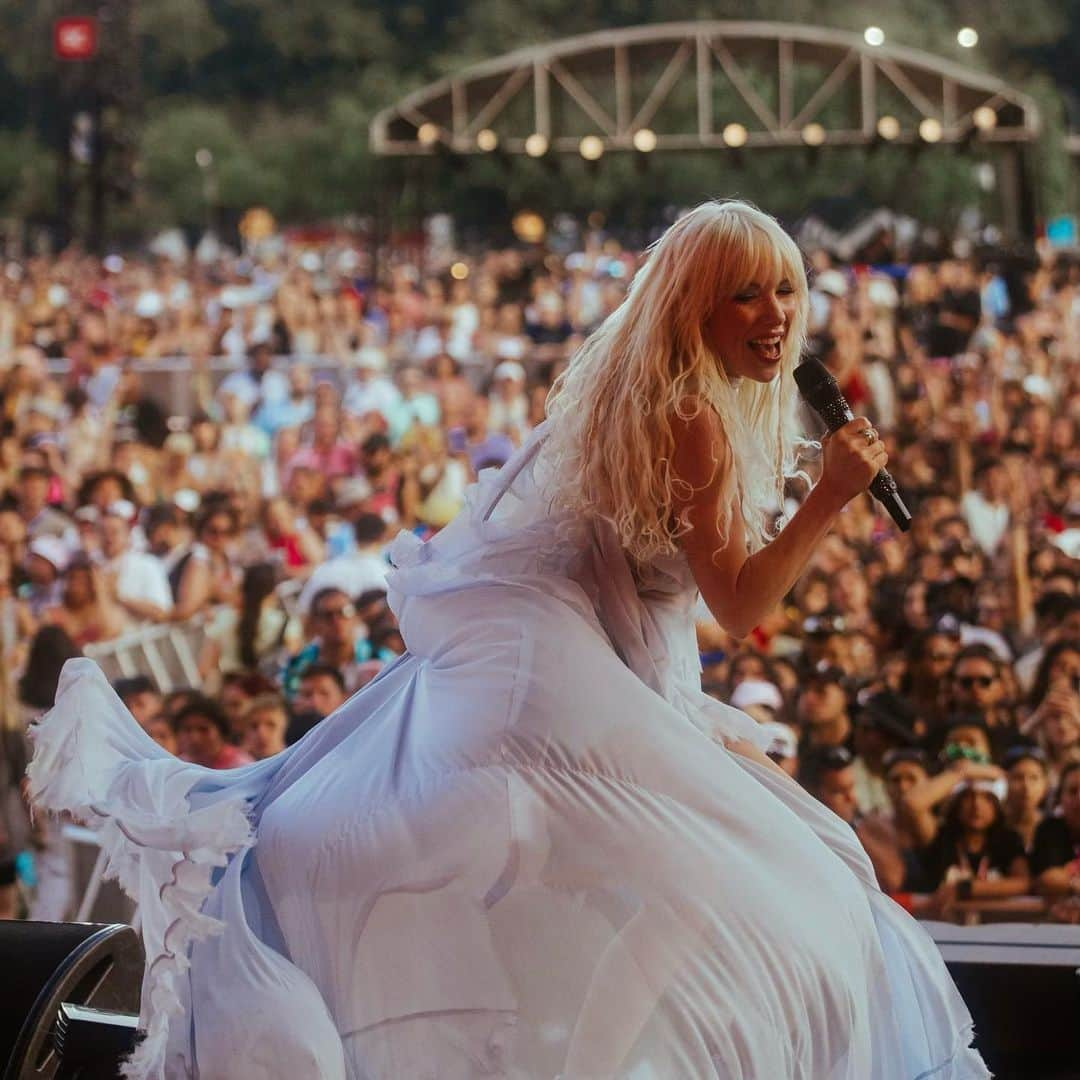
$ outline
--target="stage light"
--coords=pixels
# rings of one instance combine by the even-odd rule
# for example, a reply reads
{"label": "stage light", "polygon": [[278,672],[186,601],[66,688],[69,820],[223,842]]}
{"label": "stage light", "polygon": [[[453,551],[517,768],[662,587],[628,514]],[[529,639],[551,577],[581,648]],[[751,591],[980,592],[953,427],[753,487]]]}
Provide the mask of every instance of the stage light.
{"label": "stage light", "polygon": [[926,117],[920,123],[918,129],[920,137],[927,143],[936,143],[940,141],[943,135],[943,127],[940,121],[932,117]]}
{"label": "stage light", "polygon": [[864,32],[864,39],[867,44],[873,47],[881,46],[885,40],[885,35],[882,29],[876,26],[869,26]]}
{"label": "stage light", "polygon": [[976,30],[970,27],[962,27],[957,34],[957,40],[960,46],[966,48],[973,48],[978,44],[979,36]]}
{"label": "stage light", "polygon": [[974,174],[979,187],[986,192],[990,192],[995,189],[997,181],[996,171],[993,165],[988,162],[979,162],[974,169]]}
{"label": "stage light", "polygon": [[433,146],[439,139],[439,129],[437,125],[431,122],[426,122],[421,124],[417,131],[417,139],[420,144],[424,146]]}
{"label": "stage light", "polygon": [[469,269],[466,263],[458,261],[452,264],[449,271],[450,275],[454,280],[461,281],[465,280],[469,275]]}
{"label": "stage light", "polygon": [[801,133],[803,140],[808,146],[814,147],[821,146],[826,140],[827,136],[826,129],[819,123],[813,122],[804,126]]}
{"label": "stage light", "polygon": [[539,214],[533,211],[521,211],[514,215],[511,223],[513,231],[519,240],[528,243],[538,243],[542,241],[545,235],[546,227],[544,220]]}
{"label": "stage light", "polygon": [[580,140],[579,147],[579,152],[584,159],[591,162],[599,159],[604,154],[604,144],[602,139],[595,135],[586,135]]}
{"label": "stage light", "polygon": [[658,139],[655,133],[652,129],[646,128],[641,128],[633,134],[633,144],[635,149],[643,153],[649,153],[656,149]]}
{"label": "stage light", "polygon": [[487,152],[493,152],[498,146],[498,135],[490,129],[486,128],[478,132],[476,138],[477,147],[482,151]]}
{"label": "stage light", "polygon": [[978,130],[985,132],[993,130],[996,126],[998,121],[997,113],[995,109],[989,106],[982,106],[975,109],[972,115],[973,123]]}
{"label": "stage light", "polygon": [[742,124],[736,123],[730,123],[723,128],[722,134],[722,138],[725,144],[732,148],[739,148],[745,145],[748,139],[748,133],[746,128]]}
{"label": "stage light", "polygon": [[540,158],[547,152],[549,143],[546,136],[538,132],[534,132],[528,136],[525,142],[525,150],[528,156],[535,158]]}
{"label": "stage light", "polygon": [[891,115],[884,115],[878,119],[876,129],[879,136],[886,141],[892,141],[898,138],[901,132],[901,126],[897,118]]}

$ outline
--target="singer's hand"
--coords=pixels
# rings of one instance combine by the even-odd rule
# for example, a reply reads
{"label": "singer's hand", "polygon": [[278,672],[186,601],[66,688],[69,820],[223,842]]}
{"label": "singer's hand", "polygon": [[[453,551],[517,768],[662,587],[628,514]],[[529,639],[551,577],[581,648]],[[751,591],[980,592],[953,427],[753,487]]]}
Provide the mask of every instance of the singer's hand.
{"label": "singer's hand", "polygon": [[877,473],[887,465],[888,457],[884,445],[878,437],[870,443],[864,433],[874,427],[866,417],[857,417],[842,427],[826,435],[822,440],[824,450],[822,474],[818,484],[834,497],[838,506],[842,507],[870,485]]}

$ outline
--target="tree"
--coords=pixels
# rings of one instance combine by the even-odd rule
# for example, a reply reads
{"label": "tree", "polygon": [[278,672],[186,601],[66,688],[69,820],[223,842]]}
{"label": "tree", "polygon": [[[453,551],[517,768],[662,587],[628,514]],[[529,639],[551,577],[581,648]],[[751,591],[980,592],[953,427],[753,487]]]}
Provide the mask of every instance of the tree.
{"label": "tree", "polygon": [[[823,191],[948,218],[974,196],[971,162],[943,149],[913,161],[897,150],[870,156],[842,151],[811,157],[798,150],[747,154],[739,167],[726,155],[656,155],[644,177],[626,156],[610,155],[596,171],[566,160],[561,183],[535,163],[517,161],[510,173],[473,160],[456,172],[430,161],[409,166],[375,162],[368,148],[368,125],[376,110],[432,79],[520,46],[607,27],[695,19],[778,20],[862,30],[868,18],[864,3],[845,0],[507,0],[149,0],[93,0],[94,5],[134,5],[138,65],[136,101],[118,108],[119,134],[126,114],[138,132],[139,222],[204,224],[209,202],[228,215],[263,202],[285,221],[370,211],[382,176],[395,176],[389,193],[402,213],[436,206],[453,208],[476,222],[527,204],[546,210],[605,206],[628,221],[645,221],[669,204],[736,190],[784,213],[795,213]],[[1080,0],[1026,0],[1020,19],[1013,8],[971,0],[879,0],[872,13],[888,38],[999,74],[1038,96],[1048,121],[1046,136],[1033,156],[1046,213],[1065,205],[1068,167],[1060,147],[1059,85],[1077,88],[1075,50],[1061,44],[1080,40]],[[92,68],[58,65],[51,57],[50,30],[55,16],[87,9],[75,0],[0,0],[0,91],[7,106],[0,120],[0,196],[15,213],[47,214],[69,144],[71,116],[91,87]],[[979,29],[979,49],[963,50],[954,34],[966,22]],[[14,146],[26,147],[28,168],[5,167]],[[194,153],[203,147],[213,153],[212,175],[195,164]],[[1038,76],[1045,64],[1053,65],[1058,85]],[[112,159],[118,170],[134,166],[117,151]],[[111,178],[109,192],[122,188],[120,175]]]}

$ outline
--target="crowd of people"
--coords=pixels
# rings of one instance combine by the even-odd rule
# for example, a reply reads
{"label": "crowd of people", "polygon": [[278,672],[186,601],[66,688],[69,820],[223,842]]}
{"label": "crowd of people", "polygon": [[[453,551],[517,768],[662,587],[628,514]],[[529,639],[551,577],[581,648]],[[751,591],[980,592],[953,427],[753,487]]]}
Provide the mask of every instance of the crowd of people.
{"label": "crowd of people", "polygon": [[[70,253],[9,262],[0,281],[0,642],[4,722],[0,878],[5,915],[19,911],[30,853],[48,846],[47,826],[33,826],[18,798],[27,723],[51,705],[63,660],[155,626],[201,627],[198,685],[163,689],[147,673],[117,681],[115,690],[150,735],[171,753],[219,769],[277,754],[330,714],[406,648],[386,598],[387,546],[401,528],[428,538],[455,516],[479,470],[501,466],[543,416],[550,385],[584,339],[620,302],[641,256],[595,234],[578,251],[557,255],[538,246],[485,252],[428,268],[400,260],[374,274],[364,253],[347,244],[288,247],[201,262]],[[1080,259],[1043,248],[1024,269],[991,255],[872,266],[835,264],[826,252],[812,252],[810,349],[834,372],[855,412],[869,416],[888,445],[890,468],[915,516],[910,534],[900,534],[868,495],[851,504],[783,605],[744,640],[735,640],[700,607],[698,627],[704,689],[768,725],[771,756],[857,831],[884,888],[923,915],[951,918],[977,904],[1039,895],[1049,918],[1080,922],[1080,606],[1076,570],[1080,508]],[[180,358],[189,406],[180,411],[152,378],[161,360]]]}

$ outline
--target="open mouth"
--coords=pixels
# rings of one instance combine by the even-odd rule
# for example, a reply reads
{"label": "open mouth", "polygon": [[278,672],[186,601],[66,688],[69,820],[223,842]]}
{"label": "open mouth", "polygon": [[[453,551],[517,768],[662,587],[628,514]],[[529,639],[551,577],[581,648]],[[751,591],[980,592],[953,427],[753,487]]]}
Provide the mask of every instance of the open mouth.
{"label": "open mouth", "polygon": [[760,356],[767,361],[776,362],[780,360],[783,340],[783,335],[774,335],[754,340],[749,342],[749,346]]}

